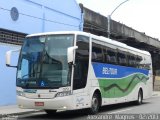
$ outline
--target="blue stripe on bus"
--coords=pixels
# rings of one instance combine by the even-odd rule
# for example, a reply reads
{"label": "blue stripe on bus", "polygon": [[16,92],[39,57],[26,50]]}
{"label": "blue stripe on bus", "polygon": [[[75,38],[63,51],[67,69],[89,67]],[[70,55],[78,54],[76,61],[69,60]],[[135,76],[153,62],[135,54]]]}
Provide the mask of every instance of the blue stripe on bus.
{"label": "blue stripe on bus", "polygon": [[147,77],[149,73],[149,70],[136,68],[131,67],[127,67],[118,65],[106,64],[102,63],[92,62],[93,67],[95,74],[97,78],[120,78],[128,76],[132,74],[137,73],[145,74]]}

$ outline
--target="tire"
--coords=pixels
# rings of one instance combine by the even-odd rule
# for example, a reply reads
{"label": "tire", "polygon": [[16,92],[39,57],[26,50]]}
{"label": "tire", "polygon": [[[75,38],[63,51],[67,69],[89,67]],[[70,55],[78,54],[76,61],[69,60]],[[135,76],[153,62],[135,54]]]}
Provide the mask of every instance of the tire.
{"label": "tire", "polygon": [[98,94],[95,93],[92,98],[91,103],[91,108],[89,108],[89,114],[93,114],[91,115],[98,113],[100,106],[100,99],[98,95]]}
{"label": "tire", "polygon": [[138,95],[138,97],[136,103],[137,105],[141,105],[143,102],[143,94],[142,90],[139,90]]}
{"label": "tire", "polygon": [[58,110],[45,110],[45,111],[48,115],[52,115],[56,114],[56,111]]}

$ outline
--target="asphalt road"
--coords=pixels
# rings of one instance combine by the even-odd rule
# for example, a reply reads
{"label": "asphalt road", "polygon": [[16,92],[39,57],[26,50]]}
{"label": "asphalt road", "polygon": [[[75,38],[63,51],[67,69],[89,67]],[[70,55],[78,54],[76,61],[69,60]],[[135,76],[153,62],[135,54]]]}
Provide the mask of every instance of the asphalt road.
{"label": "asphalt road", "polygon": [[[54,120],[54,119],[58,120],[57,119],[76,119],[74,120],[81,119],[115,119],[115,115],[116,115],[116,119],[120,120],[124,120],[125,115],[128,115],[127,118],[132,120],[137,119],[145,120],[149,119],[150,120],[154,118],[156,120],[160,119],[160,97],[152,97],[152,98],[145,100],[144,101],[142,105],[138,105],[138,106],[132,103],[119,104],[115,105],[110,105],[102,107],[100,111],[96,116],[88,115],[85,110],[69,111],[63,112],[59,112],[57,113],[53,116],[49,116],[44,112],[40,112],[29,114],[22,115],[18,116],[18,120],[37,120],[41,119],[45,120],[50,119]],[[123,115],[124,116],[119,116],[119,115]],[[159,117],[158,115],[159,113]]]}

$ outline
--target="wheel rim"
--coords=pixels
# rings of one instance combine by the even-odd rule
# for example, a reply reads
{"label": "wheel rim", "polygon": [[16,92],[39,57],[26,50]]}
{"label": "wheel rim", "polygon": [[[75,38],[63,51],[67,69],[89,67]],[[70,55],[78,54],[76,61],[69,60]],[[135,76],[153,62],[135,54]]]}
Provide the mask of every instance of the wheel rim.
{"label": "wheel rim", "polygon": [[98,109],[99,103],[98,104],[98,99],[94,97],[92,99],[92,109],[95,113]]}

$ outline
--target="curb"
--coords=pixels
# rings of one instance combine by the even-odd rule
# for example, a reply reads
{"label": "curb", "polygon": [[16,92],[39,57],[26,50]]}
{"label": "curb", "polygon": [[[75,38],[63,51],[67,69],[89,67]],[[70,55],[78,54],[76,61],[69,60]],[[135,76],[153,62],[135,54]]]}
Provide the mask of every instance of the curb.
{"label": "curb", "polygon": [[160,96],[160,91],[155,91],[154,93],[153,91],[152,97],[155,97]]}
{"label": "curb", "polygon": [[152,97],[157,97],[159,95],[157,94],[153,94]]}
{"label": "curb", "polygon": [[33,113],[42,112],[42,110],[35,110],[31,111],[27,111],[14,113],[10,113],[6,114],[8,113],[4,114],[0,114],[0,118],[4,119],[2,118],[6,119],[13,118],[18,118],[18,115],[30,114]]}

